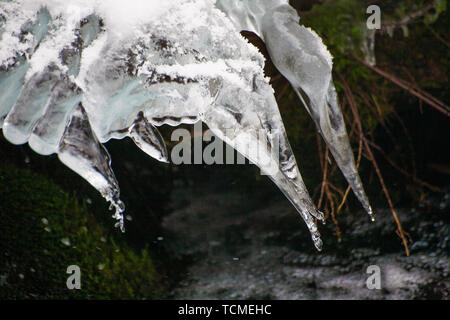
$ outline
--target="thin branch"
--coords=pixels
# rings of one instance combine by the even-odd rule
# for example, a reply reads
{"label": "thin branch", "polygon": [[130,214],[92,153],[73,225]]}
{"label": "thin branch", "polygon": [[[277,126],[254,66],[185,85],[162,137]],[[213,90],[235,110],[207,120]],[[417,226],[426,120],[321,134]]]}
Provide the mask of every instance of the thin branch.
{"label": "thin branch", "polygon": [[428,24],[424,22],[425,25],[428,30],[441,42],[445,45],[450,48],[450,43],[448,42],[443,38],[432,28]]}
{"label": "thin branch", "polygon": [[421,180],[400,167],[393,161],[389,158],[380,146],[371,141],[367,142],[374,148],[380,152],[380,153],[391,166],[397,170],[402,174],[407,177],[412,179],[415,182],[427,188],[432,191],[441,193],[445,193],[445,191],[438,187],[432,185],[426,182]]}
{"label": "thin branch", "polygon": [[336,235],[338,239],[338,242],[341,243],[342,241],[341,235],[341,231],[337,220],[335,215],[335,211],[334,200],[332,195],[329,189],[329,185],[328,182],[325,186],[325,190],[327,195],[328,201],[330,205],[331,213],[332,220],[335,225]]}
{"label": "thin branch", "polygon": [[384,194],[386,198],[392,214],[397,226],[397,231],[402,241],[407,257],[410,253],[407,239],[401,223],[395,210],[388,190],[386,186],[382,175],[377,162],[372,151],[368,142],[364,135],[362,126],[357,106],[352,93],[346,81],[342,75],[338,73],[339,78],[340,78],[344,88],[345,93],[348,99],[349,104],[354,116],[354,120],[356,121],[361,134],[363,138],[364,146],[366,151],[378,177],[380,183]]}
{"label": "thin branch", "polygon": [[[359,169],[363,151],[363,134],[362,130],[359,130],[359,140],[358,155],[356,165],[356,169]],[[346,201],[351,189],[351,186],[349,185],[346,190],[343,197],[341,202],[337,209],[337,213],[339,213],[346,202]],[[358,128],[358,126],[357,121],[352,121],[353,124],[352,127],[354,126]],[[345,101],[347,101],[347,98],[345,98]]]}
{"label": "thin branch", "polygon": [[279,102],[283,97],[290,87],[291,86],[289,82],[287,83],[286,83],[276,98],[277,102]]}
{"label": "thin branch", "polygon": [[382,70],[375,66],[372,66],[360,58],[355,55],[352,55],[353,59],[354,59],[375,72],[394,83],[400,87],[404,89],[429,105],[442,113],[450,118],[450,107],[446,105],[442,102],[428,93],[419,88],[415,87],[411,84],[388,73]]}
{"label": "thin branch", "polygon": [[[356,169],[359,169],[360,164],[362,156],[363,148],[363,136],[360,131],[359,137],[359,141],[358,154],[356,165]],[[337,209],[337,212],[338,214],[341,210],[346,201],[348,196],[351,189],[351,186],[349,185],[346,190],[343,197],[341,202]]]}
{"label": "thin branch", "polygon": [[407,25],[413,21],[417,18],[422,16],[425,14],[437,4],[438,0],[434,0],[427,5],[419,9],[404,16],[401,20],[385,23],[382,24],[382,29],[390,29],[399,27]]}
{"label": "thin branch", "polygon": [[[327,146],[326,148],[324,157],[321,156],[321,165],[323,173],[323,175],[321,187],[320,196],[317,208],[320,210],[322,203],[323,198],[326,184],[327,184],[328,160],[327,162],[328,155],[329,151]],[[319,149],[319,153],[322,154],[321,142],[318,140]]]}

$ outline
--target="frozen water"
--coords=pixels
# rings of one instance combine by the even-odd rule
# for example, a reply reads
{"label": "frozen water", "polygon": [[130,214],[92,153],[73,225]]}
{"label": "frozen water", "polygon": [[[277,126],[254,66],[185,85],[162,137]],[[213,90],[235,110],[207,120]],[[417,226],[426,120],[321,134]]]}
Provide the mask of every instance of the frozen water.
{"label": "frozen water", "polygon": [[[332,58],[319,37],[311,30],[299,25],[299,16],[286,0],[216,0],[129,0],[125,3],[118,0],[80,0],[67,2],[62,0],[28,0],[0,1],[0,127],[8,141],[17,144],[28,143],[33,150],[44,155],[57,153],[61,161],[88,181],[112,204],[119,225],[123,228],[123,210],[118,183],[112,170],[110,156],[102,144],[109,140],[129,137],[148,155],[160,161],[168,162],[168,153],[157,127],[165,124],[174,125],[204,121],[215,134],[266,172],[292,203],[305,221],[317,248],[321,249],[321,240],[314,218],[323,219],[323,215],[315,207],[304,184],[288,141],[272,88],[264,74],[264,57],[239,34],[241,30],[253,31],[263,39],[275,64],[291,83],[313,119],[347,180],[367,211],[371,210],[358,175],[331,77]],[[268,168],[262,159],[274,160]],[[259,139],[261,131],[265,139]]]}
{"label": "frozen water", "polygon": [[237,1],[219,0],[218,4],[228,15],[238,29],[251,31],[257,34],[265,43],[273,62],[278,69],[290,82],[305,107],[313,119],[318,130],[326,142],[338,165],[356,195],[368,213],[372,216],[372,211],[355,166],[353,154],[349,142],[342,113],[338,103],[332,78],[332,57],[320,38],[314,31],[299,24],[299,18],[296,11],[288,5],[288,0],[276,0],[272,1],[256,0],[247,0]]}

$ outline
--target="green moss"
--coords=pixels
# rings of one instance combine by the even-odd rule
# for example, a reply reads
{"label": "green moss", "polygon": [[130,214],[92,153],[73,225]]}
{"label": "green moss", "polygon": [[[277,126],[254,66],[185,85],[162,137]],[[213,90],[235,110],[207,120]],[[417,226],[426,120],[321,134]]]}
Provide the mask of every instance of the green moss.
{"label": "green moss", "polygon": [[[0,169],[0,252],[2,256],[0,260],[0,299],[15,299],[30,298],[45,299],[49,298],[64,299],[72,298],[81,299],[89,298],[96,299],[149,299],[161,297],[163,290],[162,282],[146,250],[137,253],[125,244],[122,239],[114,239],[109,230],[100,225],[86,207],[49,180],[42,176],[23,169],[2,165]],[[68,290],[65,282],[69,276],[66,271],[69,265],[78,265],[81,270],[81,290]]]}
{"label": "green moss", "polygon": [[356,0],[343,0],[339,1],[327,1],[323,4],[314,6],[312,10],[305,15],[302,19],[302,23],[310,27],[314,30],[319,33],[321,37],[325,39],[327,46],[332,49],[335,53],[345,53],[349,51],[354,51],[360,48],[364,38],[365,32],[365,16],[366,7],[362,1]]}

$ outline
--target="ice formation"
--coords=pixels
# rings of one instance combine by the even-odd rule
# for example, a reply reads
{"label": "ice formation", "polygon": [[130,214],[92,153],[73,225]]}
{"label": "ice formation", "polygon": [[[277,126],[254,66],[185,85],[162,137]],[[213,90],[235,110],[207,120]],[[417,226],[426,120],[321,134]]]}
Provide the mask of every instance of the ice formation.
{"label": "ice formation", "polygon": [[[112,204],[119,225],[123,228],[123,209],[118,184],[111,167],[111,159],[103,144],[109,140],[129,137],[148,155],[160,161],[168,161],[168,153],[157,127],[164,124],[175,125],[203,121],[215,134],[258,166],[263,167],[255,153],[255,145],[262,149],[266,157],[273,157],[272,149],[279,145],[275,153],[280,164],[269,176],[292,203],[305,221],[316,246],[320,251],[322,244],[314,218],[323,220],[323,214],[316,209],[305,187],[288,140],[272,89],[263,71],[264,59],[257,49],[240,35],[241,30],[254,31],[266,44],[270,55],[278,69],[291,83],[313,120],[354,192],[368,212],[372,212],[357,172],[331,76],[332,57],[316,33],[300,25],[297,13],[285,0],[127,0],[18,0],[10,1],[0,0],[0,126],[6,139],[15,144],[28,143],[33,150],[42,155],[57,153],[60,160],[90,183]],[[260,129],[266,133],[267,140],[262,142],[257,139]]]}

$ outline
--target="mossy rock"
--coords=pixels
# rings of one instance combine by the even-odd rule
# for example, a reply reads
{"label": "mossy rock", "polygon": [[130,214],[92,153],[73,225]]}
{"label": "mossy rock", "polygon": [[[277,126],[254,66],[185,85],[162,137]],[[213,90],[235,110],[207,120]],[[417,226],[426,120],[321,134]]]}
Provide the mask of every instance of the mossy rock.
{"label": "mossy rock", "polygon": [[[161,278],[155,269],[154,265],[146,250],[135,252],[110,230],[99,224],[91,213],[72,196],[65,192],[51,181],[41,175],[33,173],[28,170],[0,164],[0,299],[154,299],[163,296],[163,287]],[[67,278],[71,275],[66,273],[69,265],[78,265],[81,271],[81,290],[69,290],[66,285]]]}

